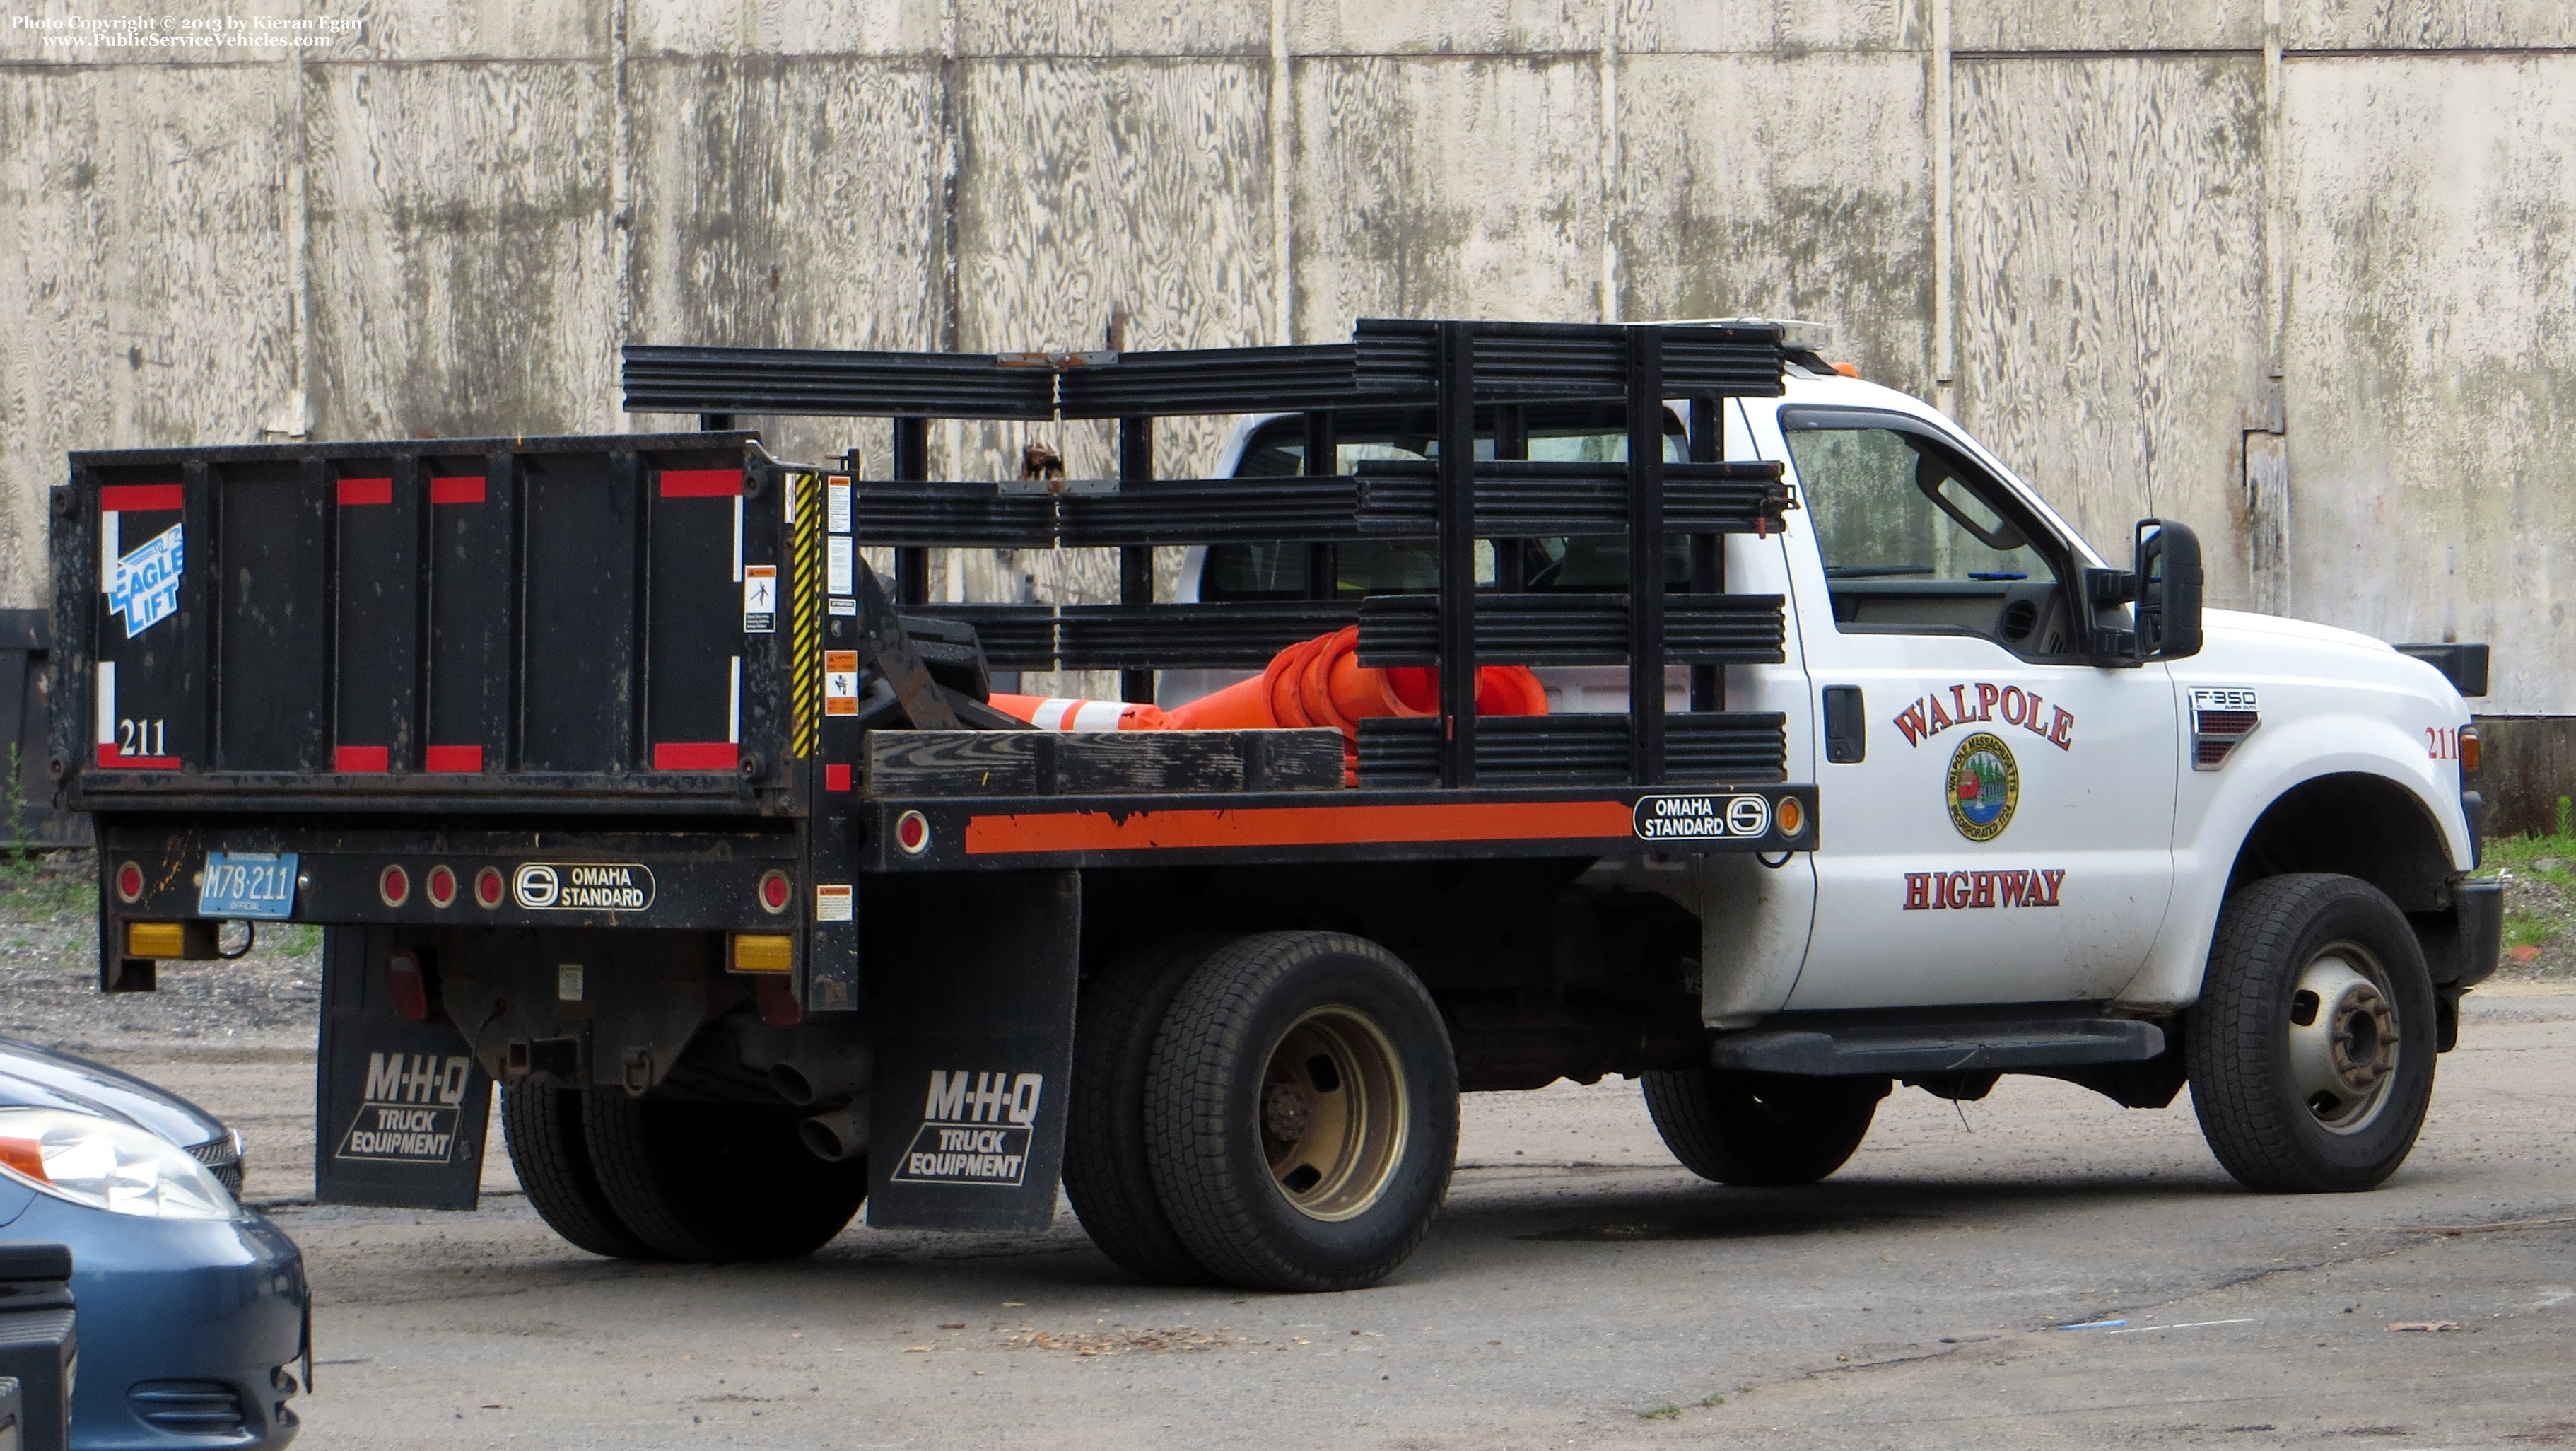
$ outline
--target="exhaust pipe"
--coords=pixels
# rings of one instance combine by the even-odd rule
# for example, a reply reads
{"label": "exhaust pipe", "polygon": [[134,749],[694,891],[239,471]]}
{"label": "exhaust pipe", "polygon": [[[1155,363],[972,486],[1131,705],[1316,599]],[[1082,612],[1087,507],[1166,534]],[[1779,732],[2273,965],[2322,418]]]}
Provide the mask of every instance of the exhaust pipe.
{"label": "exhaust pipe", "polygon": [[864,1155],[868,1143],[867,1102],[863,1099],[853,1105],[804,1119],[798,1124],[798,1137],[807,1150],[823,1161],[839,1163]]}
{"label": "exhaust pipe", "polygon": [[863,1091],[871,1078],[871,1055],[863,1045],[853,1045],[839,1050],[800,1054],[780,1060],[770,1067],[768,1076],[775,1091],[790,1104],[800,1107],[813,1107]]}

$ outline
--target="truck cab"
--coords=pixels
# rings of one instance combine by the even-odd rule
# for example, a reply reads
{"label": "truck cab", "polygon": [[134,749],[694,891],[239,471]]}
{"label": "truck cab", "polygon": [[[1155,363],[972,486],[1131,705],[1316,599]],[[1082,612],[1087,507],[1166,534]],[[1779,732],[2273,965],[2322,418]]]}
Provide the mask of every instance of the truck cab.
{"label": "truck cab", "polygon": [[[1728,536],[1717,564],[1725,588],[1785,595],[1790,609],[1784,661],[1724,667],[1726,705],[1786,715],[1790,776],[1825,789],[1835,828],[1816,851],[1783,859],[1711,858],[1685,895],[1697,910],[1723,901],[1728,929],[1707,939],[1699,981],[1705,1022],[1721,1030],[1921,1009],[2083,1009],[2143,1021],[2182,1013],[2200,997],[2215,930],[2230,893],[2261,877],[2304,870],[2368,881],[2407,914],[2431,970],[2440,1042],[2456,1035],[2456,1000],[2493,966],[2500,911],[2492,885],[2469,878],[2477,863],[2474,731],[2458,682],[2422,657],[2458,658],[2299,620],[2208,610],[2196,653],[2148,661],[2098,640],[2079,592],[2114,566],[2008,464],[1927,403],[1792,353],[1780,397],[1726,399],[1726,459],[1779,463],[1794,501],[1777,531]],[[1180,600],[1322,600],[1428,587],[1429,571],[1404,545],[1288,543],[1194,547],[1183,560]],[[1535,591],[1625,583],[1619,540],[1571,538],[1480,549],[1478,589]],[[1614,412],[1571,404],[1484,426],[1478,450],[1537,459],[1619,460],[1628,440]],[[1302,419],[1279,414],[1241,419],[1220,455],[1219,471],[1243,480],[1308,472]],[[1339,422],[1332,472],[1437,453],[1419,421],[1395,414]],[[1552,713],[1627,710],[1625,670],[1577,666],[1539,669]],[[1166,704],[1187,700],[1239,677],[1175,670],[1159,683]],[[1666,459],[1686,457],[1689,404],[1666,405]],[[1699,587],[1688,551],[1667,551],[1667,589]],[[1667,709],[1689,702],[1688,670],[1668,668]],[[1652,862],[1597,871],[1658,881]]]}

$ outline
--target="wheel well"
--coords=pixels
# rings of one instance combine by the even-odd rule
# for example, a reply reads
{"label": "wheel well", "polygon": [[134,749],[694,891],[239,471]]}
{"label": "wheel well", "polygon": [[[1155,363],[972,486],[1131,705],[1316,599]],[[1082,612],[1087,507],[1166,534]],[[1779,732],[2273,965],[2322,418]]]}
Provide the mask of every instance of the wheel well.
{"label": "wheel well", "polygon": [[2237,856],[2226,890],[2231,894],[2252,880],[2292,872],[2322,872],[2353,876],[2379,887],[2405,912],[2430,912],[2449,906],[2447,886],[2454,870],[2441,828],[2417,797],[2396,782],[2367,774],[2343,773],[2305,781],[2276,799],[2253,826]]}

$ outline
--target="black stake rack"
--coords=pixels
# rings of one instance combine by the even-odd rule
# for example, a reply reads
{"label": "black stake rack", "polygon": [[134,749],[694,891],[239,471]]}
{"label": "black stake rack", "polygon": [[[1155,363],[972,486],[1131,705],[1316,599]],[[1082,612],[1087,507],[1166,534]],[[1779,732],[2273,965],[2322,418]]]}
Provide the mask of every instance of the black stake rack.
{"label": "black stake rack", "polygon": [[[857,541],[897,550],[896,598],[919,608],[928,547],[1118,547],[1128,554],[1119,605],[946,605],[932,612],[975,625],[995,667],[1121,671],[1132,699],[1160,668],[1259,668],[1283,647],[1356,622],[1363,664],[1438,666],[1443,692],[1438,717],[1364,723],[1360,773],[1364,786],[1781,780],[1786,766],[1782,716],[1723,710],[1722,666],[1783,660],[1782,599],[1724,592],[1719,538],[1776,527],[1787,502],[1777,463],[1723,463],[1722,398],[1780,394],[1784,348],[1778,327],[1361,320],[1350,344],[1158,352],[968,355],[629,346],[624,352],[628,411],[888,417],[897,420],[897,478],[852,480]],[[1373,539],[1437,541],[1436,594],[1203,606],[1152,602],[1148,549],[1160,545]],[[1316,473],[1333,450],[1309,448],[1310,474],[1296,478],[1198,479],[1154,477],[1152,438],[1156,418],[1227,413],[1304,413],[1308,439],[1332,439],[1337,412],[1394,405],[1427,407],[1437,422],[1435,458],[1422,462],[1366,462],[1352,474]],[[927,480],[924,420],[1119,419],[1121,477],[1049,494],[1026,485]],[[1475,589],[1475,541],[1626,535],[1630,588],[1593,594],[1509,594]],[[1477,664],[1628,664],[1629,712],[1477,722],[1473,681]],[[1623,404],[1629,458],[1610,463],[1530,461],[1513,425],[1522,406],[1579,401]],[[1690,539],[1697,594],[1633,586],[1662,579],[1666,539]],[[1689,459],[1664,460],[1665,405],[1676,398],[1689,405]],[[1691,714],[1666,721],[1663,664],[1692,667]],[[1497,458],[1475,458],[1479,432],[1495,437]]]}

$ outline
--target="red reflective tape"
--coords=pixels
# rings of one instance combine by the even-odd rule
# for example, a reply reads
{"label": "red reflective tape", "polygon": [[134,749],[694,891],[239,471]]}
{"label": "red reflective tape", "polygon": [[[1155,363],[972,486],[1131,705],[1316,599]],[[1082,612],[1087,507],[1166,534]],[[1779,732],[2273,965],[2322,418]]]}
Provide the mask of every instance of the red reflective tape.
{"label": "red reflective tape", "polygon": [[183,496],[181,485],[175,484],[106,486],[101,488],[101,512],[148,511],[173,511],[182,508]]}
{"label": "red reflective tape", "polygon": [[484,503],[487,497],[487,484],[484,476],[448,476],[431,478],[429,482],[429,501],[433,504],[453,504]]}
{"label": "red reflective tape", "polygon": [[181,764],[178,758],[165,756],[131,756],[120,754],[118,746],[111,744],[100,744],[97,748],[98,764],[104,769],[123,769],[178,770]]}
{"label": "red reflective tape", "polygon": [[388,478],[342,478],[337,483],[337,503],[342,506],[389,505],[392,500],[392,480]]}
{"label": "red reflective tape", "polygon": [[739,746],[733,743],[719,742],[715,743],[657,743],[654,748],[654,769],[665,771],[704,770],[737,770],[739,759]]}
{"label": "red reflective tape", "polygon": [[1116,813],[1090,811],[970,817],[963,846],[967,855],[1178,848],[1209,848],[1456,841],[1625,838],[1631,836],[1633,813],[1626,801],[1611,800],[1529,804],[1510,803],[1210,809]]}
{"label": "red reflective tape", "polygon": [[448,772],[475,773],[483,770],[483,752],[481,746],[445,746],[431,745],[425,749],[424,768],[431,772]]}
{"label": "red reflective tape", "polygon": [[717,469],[713,470],[663,470],[659,476],[659,495],[666,498],[687,497],[719,497],[740,496],[743,490],[743,472],[738,469]]}
{"label": "red reflective tape", "polygon": [[390,770],[389,748],[384,746],[359,746],[341,745],[335,747],[334,770],[341,773],[384,773]]}
{"label": "red reflective tape", "polygon": [[825,764],[825,790],[833,792],[847,792],[853,788],[853,768],[847,764]]}

